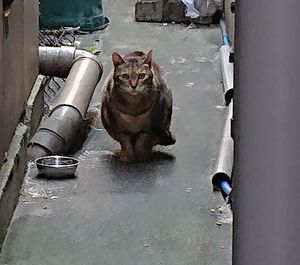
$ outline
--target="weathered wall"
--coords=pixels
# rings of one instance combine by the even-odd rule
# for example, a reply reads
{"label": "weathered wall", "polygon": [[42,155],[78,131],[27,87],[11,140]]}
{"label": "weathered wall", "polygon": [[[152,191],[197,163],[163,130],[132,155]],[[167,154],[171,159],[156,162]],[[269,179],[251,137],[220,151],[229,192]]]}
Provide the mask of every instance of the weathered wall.
{"label": "weathered wall", "polygon": [[[7,18],[3,18],[3,13],[0,19],[0,30],[3,34],[0,32],[0,129],[0,162],[4,159],[4,154],[7,150],[14,133],[16,127],[24,111],[25,106],[25,102],[30,92],[38,73],[38,0],[15,0],[11,7],[11,11]],[[2,12],[2,0],[0,6]]]}
{"label": "weathered wall", "polygon": [[24,0],[24,50],[24,62],[23,66],[25,79],[24,78],[25,86],[27,91],[31,89],[36,79],[38,72],[38,39],[39,17],[39,0]]}
{"label": "weathered wall", "polygon": [[[4,16],[1,16],[0,21],[0,128],[1,128],[2,128],[4,123],[2,121],[4,120],[3,115],[4,117],[3,109],[4,109],[3,105],[4,97],[3,76],[2,70],[3,58],[3,21],[2,17]],[[5,148],[3,147],[7,145],[6,141],[4,145],[4,142],[3,135],[0,129],[0,165],[1,167],[1,162],[3,159],[3,155]],[[0,12],[2,12],[3,8],[2,6],[3,2],[4,1],[0,1]]]}
{"label": "weathered wall", "polygon": [[233,48],[234,46],[234,35],[235,23],[234,14],[231,12],[230,7],[232,2],[236,2],[233,0],[224,0],[225,18],[226,23],[227,27],[227,29],[230,39],[232,46]]}

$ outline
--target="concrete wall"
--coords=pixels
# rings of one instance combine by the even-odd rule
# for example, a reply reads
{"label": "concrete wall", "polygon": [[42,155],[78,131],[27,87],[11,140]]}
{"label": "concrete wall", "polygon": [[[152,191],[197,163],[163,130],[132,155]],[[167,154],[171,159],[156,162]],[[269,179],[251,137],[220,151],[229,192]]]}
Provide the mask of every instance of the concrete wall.
{"label": "concrete wall", "polygon": [[[4,115],[3,110],[4,110],[3,106],[4,98],[3,76],[2,68],[3,60],[3,21],[2,17],[4,16],[1,16],[0,21],[0,126],[3,127],[3,122],[1,121],[5,119],[3,117]],[[1,166],[1,162],[3,159],[3,154],[7,144],[6,139],[4,144],[4,141],[2,131],[1,129],[0,131],[0,135],[1,139],[0,144],[0,168]],[[2,7],[3,1],[0,1],[0,13],[3,9],[3,5]]]}
{"label": "concrete wall", "polygon": [[[25,103],[31,90],[38,73],[38,0],[16,0],[12,3],[10,14],[5,18],[1,14],[0,23],[0,129],[0,162],[2,161],[14,134],[15,129],[25,109]],[[0,12],[3,12],[2,1],[0,1]]]}
{"label": "concrete wall", "polygon": [[236,1],[232,0],[224,0],[224,5],[225,19],[227,27],[227,29],[230,39],[233,48],[234,46],[234,37],[235,21],[234,14],[231,12],[230,7],[231,3]]}

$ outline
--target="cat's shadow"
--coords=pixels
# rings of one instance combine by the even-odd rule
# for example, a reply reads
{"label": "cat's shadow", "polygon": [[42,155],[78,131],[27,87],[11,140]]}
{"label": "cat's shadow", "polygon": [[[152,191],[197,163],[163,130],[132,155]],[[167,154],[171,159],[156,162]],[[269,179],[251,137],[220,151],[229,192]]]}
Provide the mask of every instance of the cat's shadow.
{"label": "cat's shadow", "polygon": [[134,193],[138,192],[143,193],[150,193],[153,189],[158,178],[166,178],[172,175],[174,165],[175,157],[171,154],[164,152],[156,150],[152,154],[149,160],[144,162],[124,163],[119,160],[119,152],[117,152],[112,155],[105,155],[102,160],[103,164],[103,169],[107,172],[105,172],[110,178],[113,184],[113,193]]}

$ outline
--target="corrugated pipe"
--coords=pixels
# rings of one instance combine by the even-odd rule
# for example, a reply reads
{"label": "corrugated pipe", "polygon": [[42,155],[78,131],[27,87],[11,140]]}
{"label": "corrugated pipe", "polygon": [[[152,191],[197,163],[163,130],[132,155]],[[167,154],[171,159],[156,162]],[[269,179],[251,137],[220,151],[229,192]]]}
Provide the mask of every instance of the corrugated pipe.
{"label": "corrugated pipe", "polygon": [[29,159],[34,159],[42,156],[54,154],[65,154],[72,146],[78,132],[82,127],[87,110],[95,89],[103,73],[103,68],[101,63],[97,57],[89,52],[77,49],[73,47],[39,47],[39,61],[40,74],[65,78],[67,77],[65,85],[57,99],[51,112],[47,118],[42,122],[38,130],[28,145],[28,153]]}

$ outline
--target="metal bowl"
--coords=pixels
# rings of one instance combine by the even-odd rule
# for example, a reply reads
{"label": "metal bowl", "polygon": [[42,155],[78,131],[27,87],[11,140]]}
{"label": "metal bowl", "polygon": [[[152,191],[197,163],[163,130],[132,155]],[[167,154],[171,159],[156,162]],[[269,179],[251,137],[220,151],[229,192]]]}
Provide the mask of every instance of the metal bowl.
{"label": "metal bowl", "polygon": [[37,166],[38,171],[39,175],[50,178],[60,178],[75,177],[75,175],[78,165],[78,160],[74,158],[70,157],[62,156],[44,156],[46,157],[42,157],[35,159],[35,163]]}

